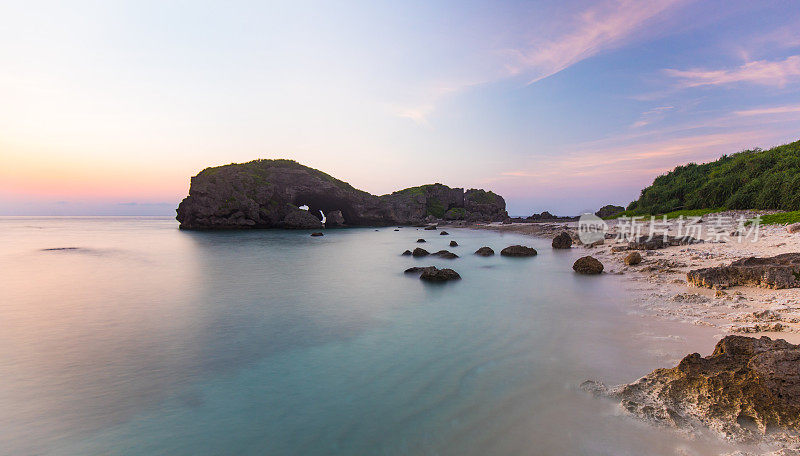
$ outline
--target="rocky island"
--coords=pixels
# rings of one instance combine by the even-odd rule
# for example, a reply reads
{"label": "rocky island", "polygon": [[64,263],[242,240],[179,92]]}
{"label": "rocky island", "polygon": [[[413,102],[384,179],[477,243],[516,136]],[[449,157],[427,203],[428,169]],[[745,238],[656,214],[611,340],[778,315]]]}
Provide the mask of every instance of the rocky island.
{"label": "rocky island", "polygon": [[[182,229],[204,230],[210,229],[283,228],[311,229],[322,227],[322,213],[326,220],[325,226],[376,226],[421,224],[428,220],[502,221],[508,218],[504,198],[492,192],[479,189],[452,188],[438,183],[409,188],[386,195],[376,196],[356,188],[321,171],[284,159],[261,159],[245,163],[206,168],[191,179],[189,195],[178,205],[176,217]],[[299,209],[307,205],[308,210]]]}

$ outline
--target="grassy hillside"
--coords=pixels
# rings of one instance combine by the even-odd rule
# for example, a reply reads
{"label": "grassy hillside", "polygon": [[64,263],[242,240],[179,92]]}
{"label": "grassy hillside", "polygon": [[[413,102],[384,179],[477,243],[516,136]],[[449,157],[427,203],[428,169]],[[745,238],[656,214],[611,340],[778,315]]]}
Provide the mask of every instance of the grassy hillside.
{"label": "grassy hillside", "polygon": [[693,163],[677,167],[672,171],[655,179],[652,185],[642,190],[640,197],[628,206],[626,214],[660,214],[678,211],[714,208],[741,209],[773,209],[791,211],[800,210],[800,140],[767,150],[753,149],[730,155],[725,155],[713,162],[698,165]]}

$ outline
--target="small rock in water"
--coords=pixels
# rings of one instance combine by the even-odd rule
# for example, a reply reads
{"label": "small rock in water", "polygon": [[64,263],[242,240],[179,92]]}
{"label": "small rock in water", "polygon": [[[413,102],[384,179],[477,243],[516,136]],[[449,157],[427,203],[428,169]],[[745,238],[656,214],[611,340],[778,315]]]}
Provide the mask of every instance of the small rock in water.
{"label": "small rock in water", "polygon": [[449,233],[445,231],[442,231],[438,234],[443,235],[449,235]]}
{"label": "small rock in water", "polygon": [[410,250],[406,250],[401,254],[404,256],[408,256],[412,255],[412,252]]}
{"label": "small rock in water", "polygon": [[474,254],[481,256],[490,256],[494,255],[494,251],[490,247],[484,246],[475,251]]}
{"label": "small rock in water", "polygon": [[458,244],[455,240],[451,240],[449,244],[450,247],[454,247],[458,246]]}
{"label": "small rock in water", "polygon": [[454,259],[459,257],[455,254],[446,250],[441,250],[439,251],[434,253],[431,255],[442,257],[440,258],[449,259]]}
{"label": "small rock in water", "polygon": [[420,243],[425,243],[426,241],[425,239],[421,238],[420,238],[415,242]]}
{"label": "small rock in water", "polygon": [[424,230],[437,230],[437,226],[435,225],[429,225],[424,228]]}
{"label": "small rock in water", "polygon": [[573,242],[571,236],[566,231],[560,232],[560,234],[553,238],[552,245],[553,249],[569,249]]}
{"label": "small rock in water", "polygon": [[311,233],[312,238],[313,237],[317,237],[325,235],[324,234],[320,232],[313,232],[315,233]]}
{"label": "small rock in water", "polygon": [[501,256],[524,257],[535,256],[538,252],[533,248],[525,246],[519,245],[512,245],[501,250]]}
{"label": "small rock in water", "polygon": [[599,274],[603,272],[604,267],[602,263],[598,260],[591,256],[584,256],[575,261],[573,265],[573,270],[581,274]]}
{"label": "small rock in water", "polygon": [[395,232],[400,231],[399,229],[394,229]]}
{"label": "small rock in water", "polygon": [[421,280],[436,282],[441,282],[453,280],[460,280],[461,278],[459,274],[455,271],[451,269],[447,268],[439,269],[435,267],[431,267],[425,269],[420,276]]}
{"label": "small rock in water", "polygon": [[430,254],[427,250],[420,248],[415,248],[412,253],[412,256],[416,257],[420,257],[429,255]]}

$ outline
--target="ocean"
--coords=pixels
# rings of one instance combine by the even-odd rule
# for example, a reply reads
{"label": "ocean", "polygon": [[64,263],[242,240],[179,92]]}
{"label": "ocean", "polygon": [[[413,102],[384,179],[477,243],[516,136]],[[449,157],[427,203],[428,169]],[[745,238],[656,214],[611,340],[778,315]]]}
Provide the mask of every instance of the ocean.
{"label": "ocean", "polygon": [[[482,230],[447,228],[449,235],[407,227],[328,229],[323,237],[311,237],[307,231],[186,232],[170,217],[1,217],[0,222],[0,454],[87,455],[677,455],[712,454],[734,448],[714,439],[689,439],[677,432],[644,424],[622,413],[617,405],[582,392],[577,385],[589,378],[613,384],[634,381],[655,368],[672,366],[688,352],[710,353],[719,335],[712,329],[656,319],[637,313],[623,279],[615,275],[579,276],[570,267],[582,250],[554,251],[547,240]],[[432,285],[402,272],[410,266],[453,267],[463,280]],[[534,246],[540,254],[533,258],[479,257],[471,254],[484,244],[498,252],[512,243]],[[402,251],[419,246],[434,251],[447,248],[461,257],[453,260],[401,256]]]}

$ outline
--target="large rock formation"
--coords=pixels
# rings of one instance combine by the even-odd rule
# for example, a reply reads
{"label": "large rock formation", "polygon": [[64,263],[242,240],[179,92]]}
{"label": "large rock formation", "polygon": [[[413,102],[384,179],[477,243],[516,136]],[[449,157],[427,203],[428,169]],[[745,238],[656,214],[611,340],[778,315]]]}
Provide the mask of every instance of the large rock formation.
{"label": "large rock formation", "polygon": [[781,339],[773,340],[765,336],[758,339],[742,336],[729,335],[720,340],[711,356],[703,357],[696,353],[687,356],[674,368],[656,370],[634,383],[608,388],[599,382],[587,381],[582,386],[593,393],[619,400],[627,411],[652,422],[683,428],[696,429],[708,427],[733,440],[750,441],[766,438],[797,443],[800,429],[800,346],[791,344]]}
{"label": "large rock formation", "polygon": [[[297,228],[319,227],[318,223],[312,223],[308,216],[321,220],[320,210],[332,221],[330,225],[369,226],[418,224],[430,217],[436,219],[501,221],[507,217],[503,197],[483,190],[451,188],[439,183],[410,188],[379,197],[360,190],[323,172],[301,165],[293,160],[274,160],[258,160],[241,164],[233,164],[205,169],[191,179],[189,195],[179,205],[176,217],[183,229]],[[307,205],[308,212],[298,208]]]}
{"label": "large rock formation", "polygon": [[726,266],[712,267],[692,270],[687,273],[687,282],[700,287],[727,287],[740,285],[749,286],[758,286],[767,288],[780,289],[800,286],[800,253],[787,253],[765,258],[752,257],[739,259]]}

